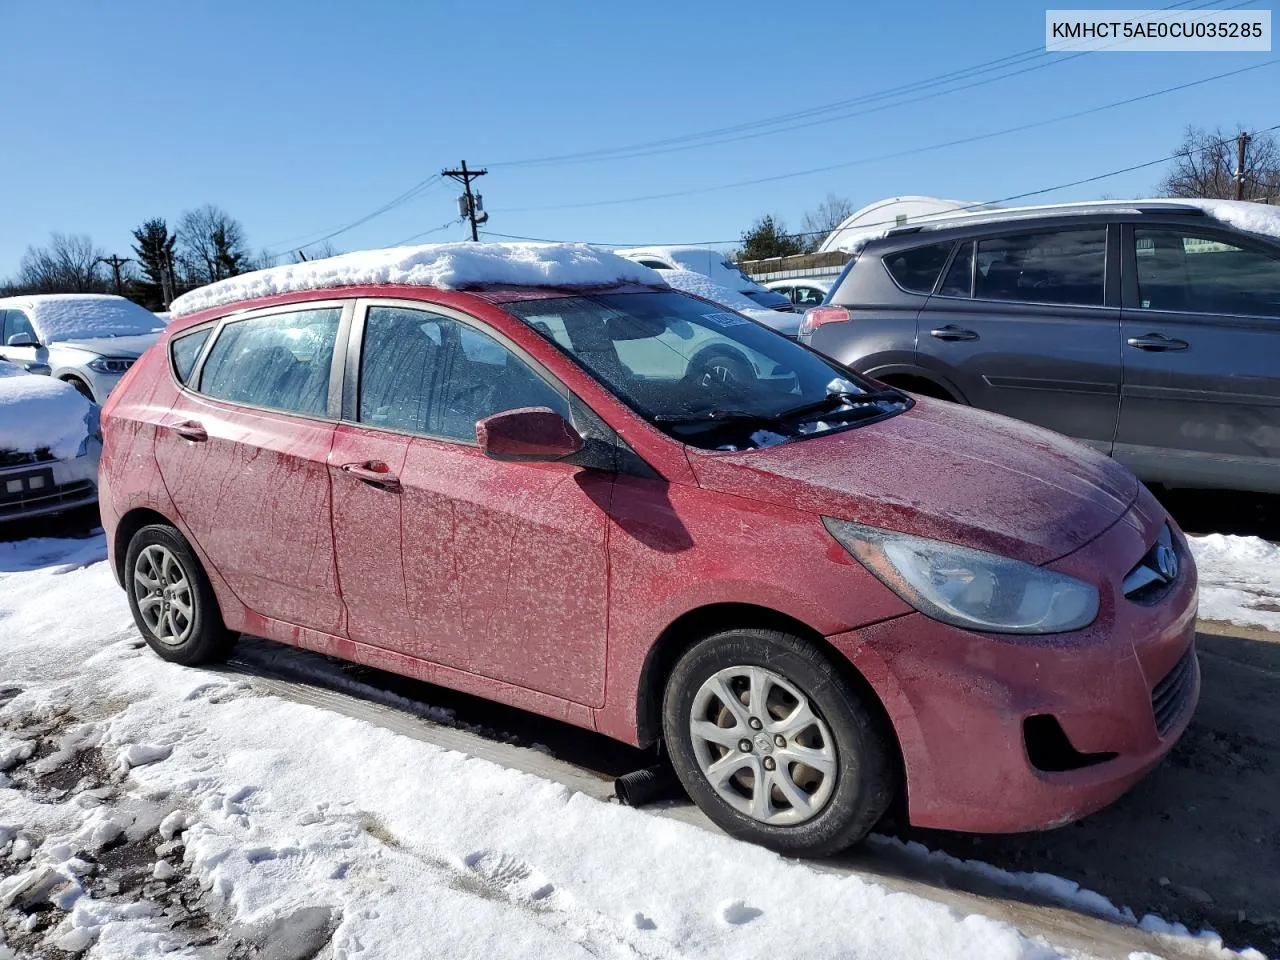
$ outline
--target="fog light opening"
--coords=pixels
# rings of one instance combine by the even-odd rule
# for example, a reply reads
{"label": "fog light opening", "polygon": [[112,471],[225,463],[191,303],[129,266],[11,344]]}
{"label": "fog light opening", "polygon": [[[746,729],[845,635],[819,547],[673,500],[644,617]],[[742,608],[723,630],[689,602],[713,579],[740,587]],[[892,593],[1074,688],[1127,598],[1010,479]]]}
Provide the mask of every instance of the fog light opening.
{"label": "fog light opening", "polygon": [[1074,748],[1057,719],[1051,715],[1033,715],[1025,719],[1023,725],[1024,742],[1028,759],[1035,768],[1043,772],[1065,772],[1093,766],[1114,759],[1118,754],[1114,752],[1082,753]]}

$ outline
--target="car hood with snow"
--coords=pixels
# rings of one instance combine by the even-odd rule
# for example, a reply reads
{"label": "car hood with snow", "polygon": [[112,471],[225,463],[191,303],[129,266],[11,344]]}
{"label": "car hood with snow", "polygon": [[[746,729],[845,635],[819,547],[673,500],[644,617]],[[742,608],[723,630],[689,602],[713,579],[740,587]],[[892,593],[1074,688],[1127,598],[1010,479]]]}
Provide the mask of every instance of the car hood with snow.
{"label": "car hood with snow", "polygon": [[133,335],[78,338],[59,342],[59,347],[83,350],[94,355],[118,358],[136,359],[158,340],[159,332]]}
{"label": "car hood with snow", "polygon": [[762,308],[745,295],[720,284],[703,274],[686,270],[663,270],[658,275],[672,288],[710,300],[756,320],[785,335],[794,338],[798,335],[799,325],[803,318],[800,314]]}
{"label": "car hood with snow", "polygon": [[54,294],[12,297],[0,300],[0,308],[15,308],[24,312],[30,320],[41,345],[104,338],[116,338],[158,333],[165,324],[154,314],[124,297],[98,294]]}
{"label": "car hood with snow", "polygon": [[46,449],[56,459],[68,459],[76,456],[93,429],[97,408],[69,384],[43,376],[28,374],[15,364],[0,361],[0,453],[31,453]]}
{"label": "car hood with snow", "polygon": [[1038,564],[1052,562],[1091,541],[1123,515],[1137,498],[1137,478],[1112,460],[1060,435],[994,414],[922,398],[909,411],[878,423],[755,450],[727,453],[688,451],[699,483],[704,487],[836,518],[963,545]]}

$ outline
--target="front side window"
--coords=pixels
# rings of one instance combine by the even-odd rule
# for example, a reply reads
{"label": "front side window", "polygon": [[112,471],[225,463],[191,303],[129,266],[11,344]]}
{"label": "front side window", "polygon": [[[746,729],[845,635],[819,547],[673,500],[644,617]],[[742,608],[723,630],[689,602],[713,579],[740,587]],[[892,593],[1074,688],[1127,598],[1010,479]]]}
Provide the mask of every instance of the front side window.
{"label": "front side window", "polygon": [[506,410],[535,406],[549,407],[570,419],[567,398],[541,378],[519,357],[486,333],[453,319],[418,309],[374,306],[367,311],[361,364],[358,418],[373,427],[474,442],[476,422]]}
{"label": "front side window", "polygon": [[7,345],[9,338],[16,335],[25,333],[31,337],[33,342],[39,341],[34,328],[29,318],[22,310],[12,309],[7,311],[4,325],[3,344]]}
{"label": "front side window", "polygon": [[878,391],[852,373],[743,316],[678,292],[643,292],[522,301],[505,304],[504,308],[541,333],[638,414],[680,441],[707,449],[751,449],[837,429],[900,412],[911,403],[902,393]]}
{"label": "front side window", "polygon": [[1280,317],[1280,258],[1212,238],[1169,229],[1139,229],[1134,230],[1139,304],[1144,309]]}
{"label": "front side window", "polygon": [[186,384],[191,374],[200,352],[210,333],[213,328],[206,328],[174,339],[171,348],[174,372],[180,384]]}
{"label": "front side window", "polygon": [[227,323],[217,337],[202,368],[199,391],[217,399],[286,412],[320,416],[326,413],[330,375],[341,310],[336,307],[251,317]]}
{"label": "front side window", "polygon": [[1106,228],[1092,228],[1002,236],[978,241],[973,294],[980,299],[1057,304],[1102,306],[1104,299]]}
{"label": "front side window", "polygon": [[890,273],[898,284],[908,291],[926,294],[931,293],[954,244],[946,242],[919,247],[914,249],[885,255],[885,263]]}

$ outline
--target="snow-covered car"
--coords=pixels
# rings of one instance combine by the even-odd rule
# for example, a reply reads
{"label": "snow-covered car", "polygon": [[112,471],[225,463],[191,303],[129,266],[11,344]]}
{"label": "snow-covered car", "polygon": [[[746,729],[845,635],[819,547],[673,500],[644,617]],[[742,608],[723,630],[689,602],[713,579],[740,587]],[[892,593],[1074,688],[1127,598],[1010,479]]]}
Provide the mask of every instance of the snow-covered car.
{"label": "snow-covered car", "polygon": [[29,373],[16,364],[0,360],[0,522],[58,513],[94,503],[97,498],[97,474],[101,445],[98,421],[99,408],[67,383]]}
{"label": "snow-covered car", "polygon": [[124,297],[94,294],[58,294],[0,298],[0,358],[17,364],[29,372],[49,375],[70,384],[88,399],[101,405],[124,373],[154,343],[165,322],[154,314]]}
{"label": "snow-covered car", "polygon": [[759,284],[739,269],[734,262],[712,248],[689,246],[620,248],[614,253],[659,271],[684,270],[702,274],[718,284],[736,291],[750,299],[756,307],[790,312],[795,308],[788,298]]}
{"label": "snow-covered car", "polygon": [[766,287],[786,296],[800,311],[821,305],[830,289],[833,278],[799,277],[770,281],[765,284]]}
{"label": "snow-covered car", "polygon": [[797,339],[799,324],[802,318],[800,314],[762,308],[747,296],[721,284],[701,273],[687,270],[666,270],[659,273],[663,280],[671,287],[712,301],[760,322],[792,339]]}

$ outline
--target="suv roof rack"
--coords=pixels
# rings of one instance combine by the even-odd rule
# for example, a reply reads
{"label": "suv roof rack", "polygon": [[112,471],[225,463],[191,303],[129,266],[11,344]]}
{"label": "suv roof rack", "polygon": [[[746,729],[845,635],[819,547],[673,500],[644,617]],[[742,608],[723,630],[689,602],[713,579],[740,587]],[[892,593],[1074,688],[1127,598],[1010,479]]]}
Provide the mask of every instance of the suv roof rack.
{"label": "suv roof rack", "polygon": [[915,223],[891,227],[884,232],[884,237],[898,237],[926,230],[940,230],[958,226],[1048,217],[1059,215],[1114,214],[1126,215],[1141,214],[1174,214],[1197,217],[1205,217],[1206,211],[1197,204],[1176,200],[1165,201],[1089,201],[955,212],[931,215]]}

